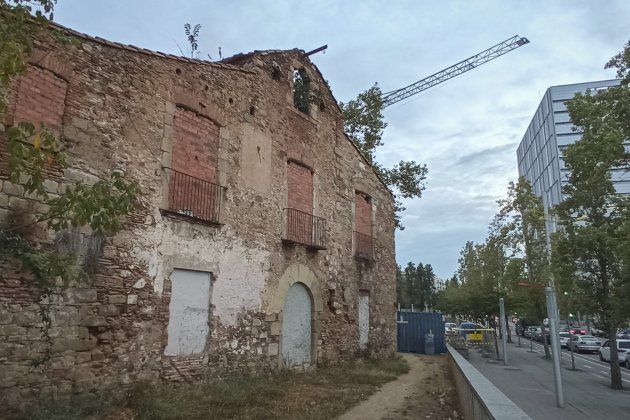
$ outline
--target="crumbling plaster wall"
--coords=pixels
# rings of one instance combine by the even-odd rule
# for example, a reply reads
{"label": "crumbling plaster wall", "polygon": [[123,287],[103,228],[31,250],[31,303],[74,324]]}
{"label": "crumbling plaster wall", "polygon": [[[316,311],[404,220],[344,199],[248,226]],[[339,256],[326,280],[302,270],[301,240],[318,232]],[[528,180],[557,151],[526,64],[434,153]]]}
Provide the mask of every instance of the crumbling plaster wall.
{"label": "crumbling plaster wall", "polygon": [[[60,186],[78,180],[93,182],[116,168],[141,183],[140,205],[126,222],[124,230],[106,242],[94,280],[80,288],[57,291],[52,310],[54,316],[53,359],[33,373],[29,360],[42,349],[34,295],[27,274],[3,272],[0,278],[0,361],[5,374],[0,380],[0,388],[18,388],[19,393],[5,394],[5,400],[48,392],[117,386],[137,381],[176,380],[211,377],[223,372],[268,370],[278,367],[282,314],[273,303],[282,275],[297,264],[307,266],[314,276],[312,293],[320,300],[314,304],[321,309],[314,320],[314,353],[319,362],[333,362],[354,357],[359,348],[357,315],[359,290],[370,292],[370,344],[374,354],[387,355],[395,351],[395,276],[393,207],[388,191],[343,133],[340,113],[317,70],[297,51],[254,55],[244,59],[242,67],[177,60],[84,38],[80,47],[58,46],[49,36],[36,40],[32,63],[64,74],[68,83],[62,134],[72,166],[54,179]],[[219,125],[218,182],[227,188],[219,226],[207,226],[165,217],[158,210],[164,206],[164,170],[172,153],[173,115],[178,104],[194,110]],[[211,271],[213,280],[209,323],[210,335],[207,353],[182,357],[164,357],[170,297],[170,275],[175,268]],[[282,212],[286,205],[286,161],[293,158],[314,168],[314,215],[327,219],[327,248],[319,252],[282,244]],[[375,258],[373,262],[356,261],[352,255],[353,207],[355,189],[368,193],[373,199]],[[305,65],[321,93],[322,103],[313,105],[310,117],[301,113],[292,106],[291,84],[293,68]],[[5,223],[14,202],[32,200],[6,179],[6,154],[0,157],[0,213]],[[42,229],[37,240],[50,244],[50,233]],[[271,76],[275,67],[282,69],[280,81]],[[28,206],[28,211],[37,213],[37,206]]]}

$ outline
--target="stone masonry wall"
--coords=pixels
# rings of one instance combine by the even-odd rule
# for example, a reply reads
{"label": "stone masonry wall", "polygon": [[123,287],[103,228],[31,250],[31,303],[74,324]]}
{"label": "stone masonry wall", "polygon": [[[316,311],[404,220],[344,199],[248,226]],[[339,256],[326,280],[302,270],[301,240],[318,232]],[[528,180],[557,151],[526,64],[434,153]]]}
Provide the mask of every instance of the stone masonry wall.
{"label": "stone masonry wall", "polygon": [[[370,293],[369,350],[379,358],[395,351],[395,278],[393,206],[390,194],[343,132],[340,112],[320,73],[300,51],[262,52],[236,57],[230,64],[178,59],[76,34],[82,43],[79,47],[59,45],[48,35],[36,40],[31,61],[40,68],[67,84],[60,132],[72,166],[62,171],[50,168],[49,193],[58,194],[75,181],[92,182],[118,169],[141,184],[140,202],[120,233],[94,248],[95,238],[86,230],[67,232],[56,238],[44,227],[35,227],[28,236],[45,247],[67,245],[82,255],[96,257],[98,264],[90,282],[59,289],[50,301],[53,320],[51,361],[35,369],[30,362],[43,351],[37,297],[29,275],[3,266],[0,276],[0,401],[8,406],[28,397],[105,388],[117,388],[136,382],[193,381],[235,372],[265,372],[282,366],[282,305],[288,286],[297,280],[308,287],[313,299],[313,361],[322,365],[356,357],[359,351],[358,303],[360,291]],[[168,180],[165,169],[177,163],[177,119],[182,111],[210,120],[218,131],[214,182],[225,188],[218,224],[196,223],[184,217],[171,217],[161,210],[168,206]],[[204,353],[165,357],[171,288],[169,277],[174,268],[212,273],[212,295],[209,304],[209,337]],[[289,206],[288,185],[290,161],[302,162],[312,168],[312,214],[326,220],[326,247],[321,251],[283,242],[283,210]],[[8,181],[5,151],[0,152],[0,225],[9,226],[25,215],[31,218],[46,211],[44,204],[24,195],[23,188]],[[375,239],[373,261],[358,260],[353,254],[356,189],[372,196],[372,234]],[[323,99],[306,115],[293,108],[291,88],[293,69],[304,68]],[[208,170],[211,164],[192,159],[185,163],[188,172]],[[19,80],[14,83],[13,100],[24,93]],[[0,135],[13,121],[7,114]]]}

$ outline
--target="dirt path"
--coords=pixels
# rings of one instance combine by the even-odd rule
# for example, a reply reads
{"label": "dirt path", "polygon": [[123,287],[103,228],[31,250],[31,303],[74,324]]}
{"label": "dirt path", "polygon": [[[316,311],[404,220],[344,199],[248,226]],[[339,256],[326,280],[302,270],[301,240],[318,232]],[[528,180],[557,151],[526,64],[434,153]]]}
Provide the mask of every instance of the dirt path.
{"label": "dirt path", "polygon": [[381,390],[340,417],[339,420],[362,420],[370,419],[378,420],[445,419],[461,419],[459,404],[455,387],[450,373],[445,355],[435,355],[431,356],[410,354],[403,354],[410,367],[410,372],[385,385]]}

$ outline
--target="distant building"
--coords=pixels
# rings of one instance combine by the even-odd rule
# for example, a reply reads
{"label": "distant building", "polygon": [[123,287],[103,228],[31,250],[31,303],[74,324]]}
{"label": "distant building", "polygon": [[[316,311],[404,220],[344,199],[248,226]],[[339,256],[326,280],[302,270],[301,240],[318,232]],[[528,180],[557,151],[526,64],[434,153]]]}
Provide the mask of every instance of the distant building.
{"label": "distant building", "polygon": [[[564,164],[563,150],[569,145],[581,139],[582,132],[577,130],[570,120],[565,101],[571,99],[577,92],[595,91],[619,85],[619,80],[600,81],[550,87],[546,92],[532,119],[518,148],[517,153],[519,175],[524,177],[532,184],[535,194],[542,197],[545,213],[549,215],[549,209],[563,201],[562,188],[568,180],[569,171]],[[622,168],[613,172],[612,177],[618,193],[630,193],[630,175]],[[546,229],[548,233],[556,231],[556,223],[551,217],[547,217]]]}

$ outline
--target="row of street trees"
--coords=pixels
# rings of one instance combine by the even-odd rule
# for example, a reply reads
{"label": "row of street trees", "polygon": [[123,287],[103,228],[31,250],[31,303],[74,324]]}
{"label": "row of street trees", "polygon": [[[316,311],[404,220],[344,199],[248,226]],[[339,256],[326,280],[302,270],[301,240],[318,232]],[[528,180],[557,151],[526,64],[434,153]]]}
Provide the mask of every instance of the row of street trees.
{"label": "row of street trees", "polygon": [[[462,252],[455,281],[450,281],[444,291],[437,295],[437,306],[445,312],[473,317],[494,319],[498,312],[498,298],[503,296],[510,311],[539,322],[545,317],[545,298],[541,287],[555,285],[560,300],[571,298],[571,302],[560,302],[561,308],[575,302],[597,318],[597,327],[603,330],[611,341],[611,388],[622,389],[622,384],[616,345],[617,327],[627,326],[630,320],[630,212],[630,197],[616,194],[611,174],[613,170],[630,169],[630,151],[627,143],[630,136],[630,41],[624,49],[606,64],[606,68],[616,68],[622,85],[594,93],[578,94],[566,103],[572,123],[583,133],[581,140],[566,147],[564,154],[565,165],[571,172],[563,190],[565,200],[546,216],[540,198],[533,194],[531,185],[523,178],[509,185],[507,197],[499,201],[500,209],[490,226],[488,238],[483,244],[467,243]],[[556,218],[559,228],[548,240],[545,230],[545,221],[552,217]]]}
{"label": "row of street trees", "polygon": [[410,261],[403,271],[399,265],[397,268],[397,301],[401,307],[407,309],[412,308],[422,311],[433,308],[435,304],[436,288],[436,277],[430,264],[423,265],[421,262],[416,266]]}

